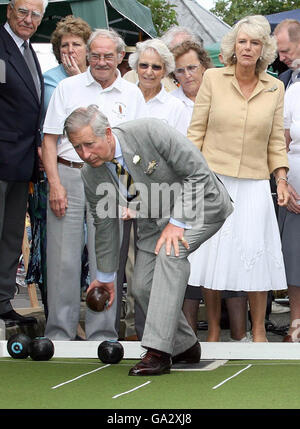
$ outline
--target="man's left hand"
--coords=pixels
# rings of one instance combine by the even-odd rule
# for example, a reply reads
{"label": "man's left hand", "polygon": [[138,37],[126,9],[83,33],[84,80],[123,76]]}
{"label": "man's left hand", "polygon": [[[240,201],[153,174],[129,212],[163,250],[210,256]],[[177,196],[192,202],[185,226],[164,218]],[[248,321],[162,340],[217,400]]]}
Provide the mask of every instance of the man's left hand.
{"label": "man's left hand", "polygon": [[162,232],[160,237],[157,242],[155,249],[155,254],[157,255],[164,244],[166,249],[166,253],[169,257],[172,247],[174,247],[175,256],[179,256],[179,240],[188,251],[189,247],[188,243],[184,237],[184,228],[179,227],[170,223],[169,222]]}

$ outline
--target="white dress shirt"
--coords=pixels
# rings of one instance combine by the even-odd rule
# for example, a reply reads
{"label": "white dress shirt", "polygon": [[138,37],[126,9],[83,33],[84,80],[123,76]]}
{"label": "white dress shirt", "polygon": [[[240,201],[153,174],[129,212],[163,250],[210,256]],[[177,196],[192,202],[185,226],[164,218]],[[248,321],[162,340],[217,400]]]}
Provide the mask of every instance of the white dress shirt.
{"label": "white dress shirt", "polygon": [[[4,27],[6,30],[10,35],[13,39],[23,56],[24,52],[24,48],[23,46],[24,40],[17,36],[13,31],[7,21],[4,26]],[[29,40],[26,41],[29,43]]]}

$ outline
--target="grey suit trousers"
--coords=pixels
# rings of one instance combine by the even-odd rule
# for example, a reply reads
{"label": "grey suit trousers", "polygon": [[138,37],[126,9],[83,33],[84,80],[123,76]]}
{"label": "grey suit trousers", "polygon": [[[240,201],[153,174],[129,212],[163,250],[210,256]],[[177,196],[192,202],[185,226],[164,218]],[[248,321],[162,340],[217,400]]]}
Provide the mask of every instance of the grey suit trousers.
{"label": "grey suit trousers", "polygon": [[117,276],[117,296],[118,294],[117,307],[116,328],[118,332],[120,328],[121,307],[122,303],[123,283],[126,275],[127,288],[125,322],[125,337],[133,335],[137,335],[140,340],[142,337],[145,321],[145,316],[139,304],[134,300],[132,292],[132,281],[137,249],[136,245],[137,239],[137,219],[131,219],[121,223],[123,226],[123,237],[120,252],[119,266]]}
{"label": "grey suit trousers", "polygon": [[219,222],[214,224],[205,224],[198,228],[194,227],[190,229],[185,230],[184,237],[189,242],[190,249],[188,250],[180,243],[180,254],[177,258],[174,254],[167,256],[165,252],[165,247],[162,247],[158,255],[140,249],[138,250],[133,282],[133,293],[146,315],[146,320],[144,332],[141,344],[143,347],[156,349],[174,355],[181,353],[191,347],[197,341],[197,337],[185,318],[182,309],[183,302],[190,271],[190,265],[187,258],[189,254],[195,250],[205,241],[218,231],[224,222]]}
{"label": "grey suit trousers", "polygon": [[14,298],[16,287],[16,273],[19,259],[21,252],[24,233],[25,219],[28,197],[28,182],[8,182],[0,180],[0,314],[6,313],[12,309],[10,301]]}
{"label": "grey suit trousers", "polygon": [[[92,217],[84,194],[83,183],[81,177],[81,170],[58,164],[59,173],[61,182],[67,191],[68,205],[66,215],[61,218],[55,216],[48,204],[47,219],[47,295],[49,313],[46,326],[45,335],[54,340],[75,340],[77,329],[80,318],[80,312],[81,292],[80,288],[82,251],[85,243],[85,234],[84,225],[86,212],[87,238],[87,245],[89,258],[90,278],[92,282],[96,277],[95,236],[95,230]],[[99,341],[117,339],[118,335],[115,325],[117,299],[111,309],[100,313],[93,312],[86,307],[85,318],[85,330],[87,339]]]}

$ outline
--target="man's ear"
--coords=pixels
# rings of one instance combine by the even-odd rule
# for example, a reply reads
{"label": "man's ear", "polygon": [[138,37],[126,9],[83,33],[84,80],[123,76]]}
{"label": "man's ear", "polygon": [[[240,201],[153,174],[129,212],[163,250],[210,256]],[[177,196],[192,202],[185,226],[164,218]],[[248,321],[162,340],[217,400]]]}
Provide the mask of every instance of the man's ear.
{"label": "man's ear", "polygon": [[107,126],[105,136],[108,144],[111,146],[113,151],[115,150],[115,139],[113,135],[112,130],[109,126],[108,128]]}
{"label": "man's ear", "polygon": [[109,127],[107,127],[106,130],[105,135],[108,141],[110,142],[112,138],[112,129]]}
{"label": "man's ear", "polygon": [[123,51],[119,53],[118,56],[118,65],[121,64],[123,60],[126,53],[127,52]]}
{"label": "man's ear", "polygon": [[7,5],[7,19],[9,19],[12,13],[12,5],[13,4],[9,3]]}

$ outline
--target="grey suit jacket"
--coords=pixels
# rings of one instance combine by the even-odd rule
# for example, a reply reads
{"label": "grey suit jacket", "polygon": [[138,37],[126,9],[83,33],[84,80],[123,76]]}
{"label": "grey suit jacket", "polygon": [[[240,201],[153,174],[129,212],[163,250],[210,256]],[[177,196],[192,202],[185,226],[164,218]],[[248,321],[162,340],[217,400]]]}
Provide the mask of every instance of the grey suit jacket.
{"label": "grey suit jacket", "polygon": [[[183,135],[159,119],[141,119],[124,123],[112,129],[113,133],[119,140],[124,160],[137,188],[140,192],[138,198],[132,203],[138,210],[138,247],[154,253],[156,242],[161,232],[169,221],[170,217],[187,225],[192,228],[200,224],[211,224],[225,220],[233,210],[229,195],[223,185],[209,168],[201,152]],[[122,197],[115,192],[117,185],[108,167],[105,164],[96,168],[86,165],[82,168],[82,176],[85,187],[85,192],[91,208],[96,228],[96,252],[98,269],[103,272],[112,272],[117,270],[120,244],[119,220],[116,214],[116,206],[122,202]],[[111,209],[109,217],[104,215],[109,205]]]}

